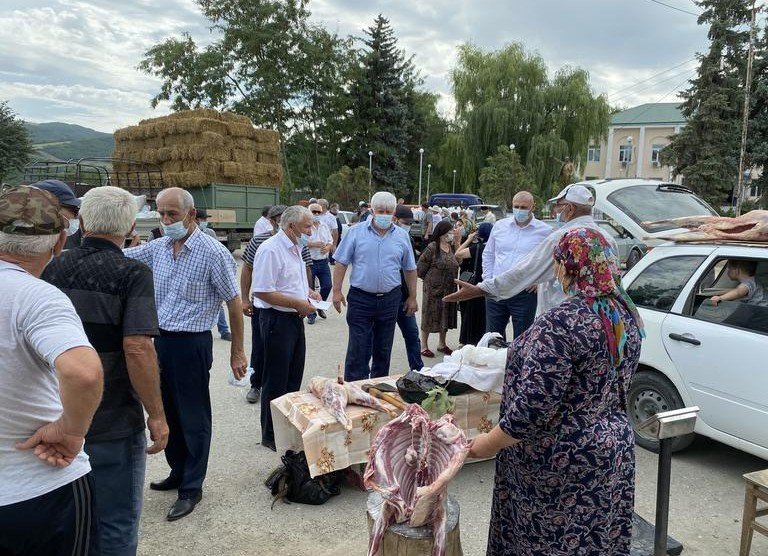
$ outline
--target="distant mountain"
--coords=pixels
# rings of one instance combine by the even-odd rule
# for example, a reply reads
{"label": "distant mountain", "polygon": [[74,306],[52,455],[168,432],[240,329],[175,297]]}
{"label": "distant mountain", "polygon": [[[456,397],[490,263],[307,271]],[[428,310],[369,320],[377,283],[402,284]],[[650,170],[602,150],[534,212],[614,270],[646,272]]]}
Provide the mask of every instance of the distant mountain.
{"label": "distant mountain", "polygon": [[110,157],[114,149],[114,140],[111,134],[96,131],[92,129],[77,125],[58,122],[40,123],[41,124],[25,123],[36,152],[31,159],[49,159],[54,158],[62,160],[77,159],[85,157]]}

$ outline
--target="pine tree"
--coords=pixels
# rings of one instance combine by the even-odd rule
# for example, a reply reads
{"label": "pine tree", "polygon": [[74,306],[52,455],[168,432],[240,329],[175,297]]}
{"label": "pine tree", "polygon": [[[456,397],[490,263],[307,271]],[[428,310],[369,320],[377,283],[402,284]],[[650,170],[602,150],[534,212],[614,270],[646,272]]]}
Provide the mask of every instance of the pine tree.
{"label": "pine tree", "polygon": [[748,0],[700,0],[696,2],[703,11],[698,21],[700,25],[708,24],[710,45],[707,53],[698,55],[700,62],[696,77],[690,81],[690,87],[680,94],[684,100],[680,108],[688,123],[662,152],[662,162],[673,166],[675,175],[684,174],[686,184],[715,205],[726,203],[736,184],[738,169],[744,77],[750,7]]}
{"label": "pine tree", "polygon": [[768,24],[767,22],[761,36],[756,45],[753,67],[753,78],[750,108],[750,116],[748,142],[748,162],[747,167],[762,168],[762,172],[752,185],[758,186],[763,195],[758,206],[764,207],[768,206]]}

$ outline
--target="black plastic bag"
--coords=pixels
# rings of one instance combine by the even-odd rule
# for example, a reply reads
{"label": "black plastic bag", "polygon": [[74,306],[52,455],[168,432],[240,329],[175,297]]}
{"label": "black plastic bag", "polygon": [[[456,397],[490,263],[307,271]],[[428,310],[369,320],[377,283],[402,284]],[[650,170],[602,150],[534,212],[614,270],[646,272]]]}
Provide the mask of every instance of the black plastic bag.
{"label": "black plastic bag", "polygon": [[[432,377],[424,375],[416,371],[410,371],[396,381],[397,388],[401,398],[408,403],[421,403],[427,396],[427,392],[436,387],[443,385]],[[468,385],[455,381],[450,381],[447,386],[447,391],[450,396],[454,396],[462,394],[473,389]]]}
{"label": "black plastic bag", "polygon": [[270,490],[274,498],[272,505],[279,499],[286,501],[311,505],[322,505],[332,496],[340,494],[343,477],[339,472],[335,472],[311,478],[304,451],[296,452],[289,450],[281,458],[283,465],[273,471],[264,483]]}

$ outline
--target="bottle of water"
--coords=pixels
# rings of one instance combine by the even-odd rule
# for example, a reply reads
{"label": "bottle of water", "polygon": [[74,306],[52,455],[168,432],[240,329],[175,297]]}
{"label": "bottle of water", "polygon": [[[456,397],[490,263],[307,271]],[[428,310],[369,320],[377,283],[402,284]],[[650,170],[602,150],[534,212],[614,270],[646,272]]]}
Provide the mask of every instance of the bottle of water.
{"label": "bottle of water", "polygon": [[228,378],[228,384],[232,386],[241,387],[245,387],[250,386],[250,378],[254,371],[252,367],[248,367],[245,375],[242,379],[238,380],[234,376],[234,374],[230,371]]}

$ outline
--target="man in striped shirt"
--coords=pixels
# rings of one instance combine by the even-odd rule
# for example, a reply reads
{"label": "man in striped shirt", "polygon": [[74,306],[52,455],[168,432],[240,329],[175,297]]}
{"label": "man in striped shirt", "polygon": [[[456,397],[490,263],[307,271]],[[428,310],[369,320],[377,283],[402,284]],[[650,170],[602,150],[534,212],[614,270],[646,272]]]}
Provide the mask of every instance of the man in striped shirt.
{"label": "man in striped shirt", "polygon": [[[263,348],[259,328],[259,317],[260,309],[254,307],[250,296],[250,292],[253,274],[253,262],[257,251],[262,243],[274,235],[278,231],[280,218],[287,207],[286,205],[274,205],[268,212],[267,217],[273,225],[272,231],[253,236],[246,247],[242,256],[243,265],[240,280],[243,311],[245,315],[251,317],[252,339],[252,349],[250,363],[253,372],[250,378],[251,387],[246,396],[248,403],[258,403],[260,399],[263,373]],[[308,248],[304,247],[301,251],[301,256],[306,266],[308,286],[313,288],[312,261]]]}

